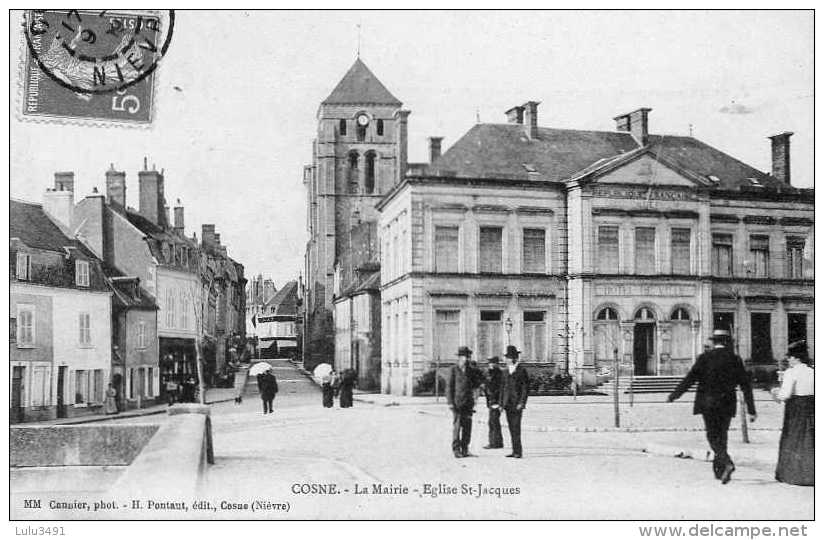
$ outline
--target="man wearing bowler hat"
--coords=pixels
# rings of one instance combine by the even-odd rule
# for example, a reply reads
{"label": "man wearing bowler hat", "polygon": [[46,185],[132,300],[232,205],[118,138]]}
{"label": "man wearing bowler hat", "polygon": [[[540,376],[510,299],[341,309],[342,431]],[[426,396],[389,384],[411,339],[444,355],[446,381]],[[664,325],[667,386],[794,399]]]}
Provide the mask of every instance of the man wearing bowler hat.
{"label": "man wearing bowler hat", "polygon": [[730,423],[736,412],[736,387],[741,386],[751,422],[755,420],[756,414],[750,380],[742,361],[729,347],[730,335],[727,330],[715,330],[712,335],[713,349],[700,355],[691,369],[667,399],[671,402],[683,395],[694,383],[698,385],[695,398],[693,414],[702,414],[705,425],[707,440],[714,453],[713,469],[716,478],[724,484],[728,483],[735,468],[734,464],[727,452],[728,431]]}
{"label": "man wearing bowler hat", "polygon": [[529,378],[525,368],[519,362],[520,353],[515,346],[509,345],[506,350],[505,356],[507,363],[502,382],[501,399],[501,406],[505,411],[512,444],[512,453],[505,457],[521,458],[523,454],[521,440],[521,420],[528,396],[529,386]]}
{"label": "man wearing bowler hat", "polygon": [[488,370],[484,386],[484,392],[486,399],[488,410],[488,420],[489,438],[488,445],[484,446],[484,449],[504,448],[500,420],[501,411],[500,402],[500,398],[503,375],[499,366],[500,360],[496,355],[488,360]]}
{"label": "man wearing bowler hat", "polygon": [[458,351],[458,360],[456,365],[451,368],[446,384],[446,401],[453,414],[453,427],[452,448],[455,458],[470,457],[468,450],[471,436],[472,422],[472,416],[474,412],[475,398],[474,390],[480,386],[481,378],[479,371],[470,364],[472,352],[467,346],[461,346]]}

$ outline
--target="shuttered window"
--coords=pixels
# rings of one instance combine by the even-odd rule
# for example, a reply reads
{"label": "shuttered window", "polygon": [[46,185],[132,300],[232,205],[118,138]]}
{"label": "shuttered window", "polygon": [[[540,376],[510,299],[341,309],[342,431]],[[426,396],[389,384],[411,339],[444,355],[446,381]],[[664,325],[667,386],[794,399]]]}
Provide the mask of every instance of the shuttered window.
{"label": "shuttered window", "polygon": [[482,273],[502,273],[502,227],[481,227],[479,239],[479,271]]}
{"label": "shuttered window", "polygon": [[543,362],[547,360],[546,355],[546,312],[542,311],[525,311],[523,315],[524,319],[523,326],[523,349],[522,356],[525,361],[530,361]]}
{"label": "shuttered window", "polygon": [[546,234],[544,229],[528,229],[523,229],[523,272],[528,273],[546,273],[546,251],[545,240]]}
{"label": "shuttered window", "polygon": [[78,335],[80,345],[91,345],[90,313],[80,313],[78,317],[79,323],[79,337]]}
{"label": "shuttered window", "polygon": [[458,272],[459,236],[459,228],[456,226],[435,226],[435,272]]}
{"label": "shuttered window", "polygon": [[691,230],[687,228],[673,228],[671,231],[671,260],[672,274],[676,274],[683,275],[690,274],[691,268]]}
{"label": "shuttered window", "polygon": [[719,234],[717,233],[712,235],[712,258],[711,262],[712,266],[711,271],[714,276],[732,276],[732,235],[728,234]]}
{"label": "shuttered window", "polygon": [[601,273],[618,273],[619,265],[619,234],[618,226],[608,225],[603,225],[598,227],[598,271]]}
{"label": "shuttered window", "polygon": [[493,356],[500,356],[503,352],[503,332],[502,311],[481,311],[478,332],[478,359],[485,360]]}
{"label": "shuttered window", "polygon": [[649,227],[639,227],[635,229],[635,274],[652,274],[655,270],[655,228]]}
{"label": "shuttered window", "polygon": [[768,277],[769,271],[769,237],[765,235],[752,235],[750,238],[750,253],[752,264],[752,270],[755,277]]}
{"label": "shuttered window", "polygon": [[801,237],[787,237],[786,240],[787,247],[786,258],[787,277],[796,279],[803,278],[803,255],[805,239]]}

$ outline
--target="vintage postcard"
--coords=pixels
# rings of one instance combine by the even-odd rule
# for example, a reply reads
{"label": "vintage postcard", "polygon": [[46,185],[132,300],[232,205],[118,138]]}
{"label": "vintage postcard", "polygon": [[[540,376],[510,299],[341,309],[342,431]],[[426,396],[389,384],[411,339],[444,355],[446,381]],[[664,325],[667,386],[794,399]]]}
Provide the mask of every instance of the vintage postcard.
{"label": "vintage postcard", "polygon": [[194,522],[222,520],[521,520],[567,521],[638,536],[807,536],[814,520],[814,15],[812,11],[266,11],[45,9],[10,12],[9,351],[9,514],[18,535],[62,535],[74,522],[140,521],[127,535],[167,519]]}

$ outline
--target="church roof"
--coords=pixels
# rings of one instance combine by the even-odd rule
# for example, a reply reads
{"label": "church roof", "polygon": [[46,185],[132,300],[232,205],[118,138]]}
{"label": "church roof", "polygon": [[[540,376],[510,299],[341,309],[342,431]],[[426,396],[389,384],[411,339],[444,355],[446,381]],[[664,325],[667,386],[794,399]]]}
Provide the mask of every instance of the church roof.
{"label": "church roof", "polygon": [[357,59],[329,96],[321,104],[372,104],[401,106],[401,102],[391,94],[387,88],[382,84],[361,59]]}

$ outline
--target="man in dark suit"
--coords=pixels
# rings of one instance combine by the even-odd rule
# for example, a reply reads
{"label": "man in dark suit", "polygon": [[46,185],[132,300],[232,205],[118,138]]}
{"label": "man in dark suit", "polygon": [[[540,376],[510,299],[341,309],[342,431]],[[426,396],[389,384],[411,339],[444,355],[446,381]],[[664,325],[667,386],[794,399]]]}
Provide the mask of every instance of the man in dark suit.
{"label": "man in dark suit", "polygon": [[509,345],[506,351],[507,367],[503,375],[500,405],[505,411],[512,443],[512,453],[505,457],[521,458],[523,454],[521,440],[521,425],[522,415],[528,397],[529,385],[529,378],[525,368],[520,364],[519,359],[520,352],[516,347]]}
{"label": "man in dark suit", "polygon": [[751,422],[755,420],[756,414],[749,377],[740,358],[729,348],[730,334],[725,330],[715,330],[711,338],[714,346],[711,350],[700,355],[689,372],[668,397],[669,402],[676,400],[688,390],[694,383],[698,384],[694,405],[693,414],[702,414],[705,425],[707,440],[714,453],[713,469],[716,477],[724,484],[728,483],[735,468],[734,464],[727,452],[728,431],[730,423],[736,412],[736,387],[740,386],[743,393]]}
{"label": "man in dark suit", "polygon": [[501,410],[500,403],[500,398],[503,375],[499,366],[500,359],[496,356],[489,359],[488,363],[489,367],[484,385],[484,391],[489,412],[488,417],[489,439],[488,445],[484,446],[484,449],[495,449],[504,447],[500,421]]}
{"label": "man in dark suit", "polygon": [[446,401],[453,414],[453,427],[452,448],[455,458],[470,457],[468,448],[470,443],[472,424],[472,416],[474,412],[475,398],[474,391],[481,383],[481,373],[469,363],[473,352],[467,347],[463,346],[459,348],[457,364],[451,368],[446,384]]}

